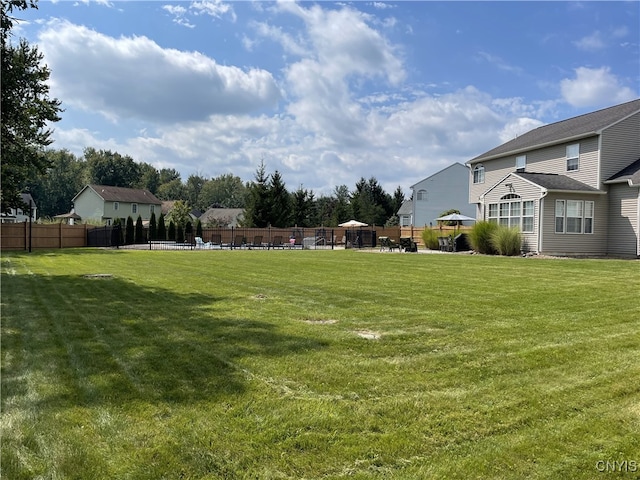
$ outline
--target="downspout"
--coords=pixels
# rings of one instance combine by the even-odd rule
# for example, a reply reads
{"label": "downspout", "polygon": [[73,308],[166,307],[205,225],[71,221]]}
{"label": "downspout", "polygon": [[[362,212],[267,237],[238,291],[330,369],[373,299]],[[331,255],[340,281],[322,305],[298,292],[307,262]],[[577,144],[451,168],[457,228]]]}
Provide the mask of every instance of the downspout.
{"label": "downspout", "polygon": [[544,203],[544,199],[548,193],[548,189],[543,189],[542,194],[539,201],[538,228],[538,251],[539,255],[542,251],[543,245],[543,221]]}

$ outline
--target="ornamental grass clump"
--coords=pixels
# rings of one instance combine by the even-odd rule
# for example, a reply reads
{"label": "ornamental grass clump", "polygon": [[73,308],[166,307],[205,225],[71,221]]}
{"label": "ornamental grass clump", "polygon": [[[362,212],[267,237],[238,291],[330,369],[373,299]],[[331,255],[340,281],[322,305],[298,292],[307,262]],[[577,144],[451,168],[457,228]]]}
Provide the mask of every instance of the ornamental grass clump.
{"label": "ornamental grass clump", "polygon": [[498,229],[498,225],[496,223],[484,221],[478,221],[469,232],[469,241],[474,251],[483,254],[495,254],[497,252],[491,241],[492,234]]}
{"label": "ornamental grass clump", "polygon": [[491,233],[490,240],[491,244],[498,254],[508,256],[514,256],[521,253],[522,242],[522,238],[518,227],[513,227],[499,226],[495,231]]}
{"label": "ornamental grass clump", "polygon": [[438,233],[430,228],[425,228],[422,233],[422,239],[426,248],[433,250],[437,250],[439,248],[438,239]]}

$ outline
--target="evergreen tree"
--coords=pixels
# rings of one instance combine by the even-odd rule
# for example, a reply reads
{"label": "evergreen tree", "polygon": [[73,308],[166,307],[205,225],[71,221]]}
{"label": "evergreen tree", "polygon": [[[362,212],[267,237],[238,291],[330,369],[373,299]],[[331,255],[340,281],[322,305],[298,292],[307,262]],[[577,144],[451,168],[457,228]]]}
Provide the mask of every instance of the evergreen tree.
{"label": "evergreen tree", "polygon": [[268,226],[270,219],[270,213],[271,209],[268,185],[269,178],[266,173],[266,168],[262,160],[256,172],[255,181],[250,184],[248,188],[248,193],[244,216],[244,226],[251,227],[263,228]]}
{"label": "evergreen tree", "polygon": [[161,213],[159,217],[158,223],[157,238],[157,239],[161,241],[165,241],[167,236],[165,222],[165,218],[163,213]]}
{"label": "evergreen tree", "polygon": [[171,241],[175,241],[176,239],[176,227],[173,221],[170,221],[168,229],[168,240]]}
{"label": "evergreen tree", "polygon": [[158,234],[157,230],[157,226],[155,212],[152,212],[151,215],[149,223],[149,240],[157,240]]}
{"label": "evergreen tree", "polygon": [[202,238],[203,236],[202,224],[200,219],[198,219],[196,223],[196,236]]}
{"label": "evergreen tree", "polygon": [[49,84],[50,70],[43,63],[44,56],[22,39],[15,46],[11,41],[11,31],[16,20],[12,15],[13,10],[24,10],[30,7],[37,8],[36,0],[3,0],[0,7],[1,65],[0,81],[1,103],[1,131],[0,148],[1,168],[0,177],[2,181],[0,193],[1,204],[0,209],[5,212],[12,207],[23,207],[20,195],[28,182],[34,182],[36,174],[44,172],[50,163],[43,153],[44,148],[52,143],[49,124],[60,120],[58,114],[62,111],[60,101],[49,98]]}
{"label": "evergreen tree", "polygon": [[135,241],[134,232],[135,234],[133,218],[130,215],[127,219],[126,223],[125,238],[125,244],[130,245],[128,244],[133,244]]}
{"label": "evergreen tree", "polygon": [[274,227],[287,227],[291,225],[292,215],[292,210],[291,197],[285,186],[280,173],[276,171],[271,176],[268,189],[269,205],[270,203],[269,223]]}
{"label": "evergreen tree", "polygon": [[308,227],[315,226],[312,221],[313,205],[313,193],[300,187],[293,193],[293,212],[292,216],[294,224],[300,227]]}
{"label": "evergreen tree", "polygon": [[140,215],[138,215],[135,226],[135,243],[138,244],[142,244],[146,243],[146,238],[144,230],[143,223],[142,219]]}

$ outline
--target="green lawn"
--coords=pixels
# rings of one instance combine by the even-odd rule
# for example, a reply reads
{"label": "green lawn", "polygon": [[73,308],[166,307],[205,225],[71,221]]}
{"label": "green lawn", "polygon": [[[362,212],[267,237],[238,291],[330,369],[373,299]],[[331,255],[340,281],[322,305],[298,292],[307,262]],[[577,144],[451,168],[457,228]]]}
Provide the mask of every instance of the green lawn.
{"label": "green lawn", "polygon": [[2,478],[11,479],[287,479],[348,478],[439,479],[532,478],[549,479],[640,478],[640,261],[567,260],[335,251],[119,251],[79,250],[2,254]]}

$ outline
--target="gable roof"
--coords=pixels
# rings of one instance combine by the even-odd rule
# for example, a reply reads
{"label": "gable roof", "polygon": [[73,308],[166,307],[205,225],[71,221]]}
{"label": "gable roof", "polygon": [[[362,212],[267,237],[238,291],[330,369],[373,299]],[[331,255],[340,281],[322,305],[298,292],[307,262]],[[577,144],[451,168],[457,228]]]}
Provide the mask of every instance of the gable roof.
{"label": "gable roof", "polygon": [[131,203],[152,204],[161,205],[161,201],[147,189],[134,189],[119,187],[91,184],[84,187],[73,199],[73,201],[83,192],[88,188],[92,189],[93,191],[105,201],[111,201]]}
{"label": "gable roof", "polygon": [[245,210],[241,208],[212,208],[214,207],[208,209],[205,213],[200,216],[201,223],[206,225],[211,222],[220,222],[228,224],[228,226],[236,226],[243,216]]}
{"label": "gable roof", "polygon": [[614,183],[627,182],[631,185],[640,185],[640,158],[628,166],[605,181],[605,183]]}
{"label": "gable roof", "polygon": [[411,215],[412,211],[412,204],[413,204],[412,200],[405,200],[401,205],[397,213],[397,215]]}
{"label": "gable roof", "polygon": [[503,144],[468,161],[467,164],[471,164],[532,149],[585,137],[599,134],[606,128],[640,111],[640,98],[632,101],[568,119],[539,127]]}
{"label": "gable roof", "polygon": [[431,175],[410,186],[409,189],[414,189],[417,185],[441,174],[450,169],[462,167],[465,171],[465,175],[468,175],[468,167],[466,167],[462,164],[458,162],[454,162],[454,163]]}

